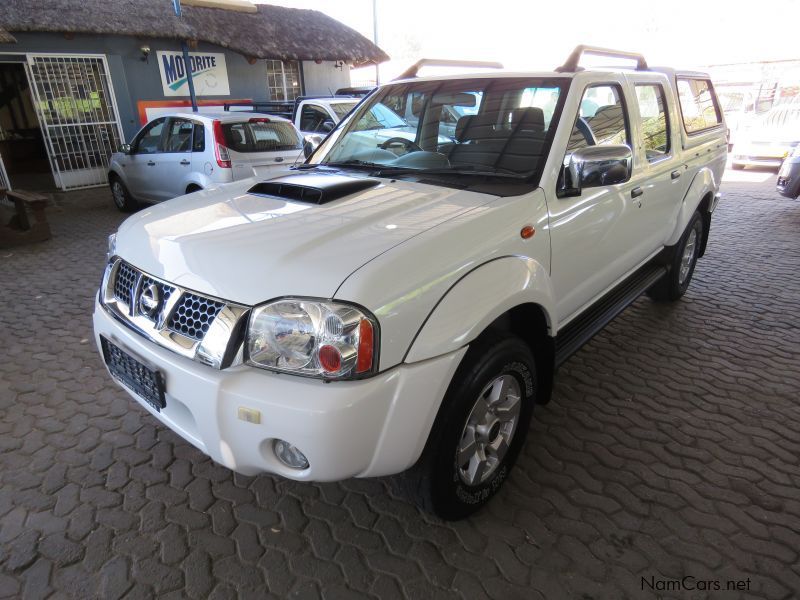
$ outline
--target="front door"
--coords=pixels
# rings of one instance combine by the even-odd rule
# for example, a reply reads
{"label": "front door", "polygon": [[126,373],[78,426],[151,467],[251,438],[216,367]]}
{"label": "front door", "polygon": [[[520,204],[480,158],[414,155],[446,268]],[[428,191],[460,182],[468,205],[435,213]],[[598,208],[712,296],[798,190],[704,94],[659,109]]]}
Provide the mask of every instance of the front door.
{"label": "front door", "polygon": [[[647,257],[639,228],[642,216],[641,190],[644,174],[634,160],[632,176],[621,184],[585,187],[579,196],[558,198],[553,190],[548,204],[552,250],[551,277],[559,303],[557,307],[559,322],[564,324],[621,279]],[[564,117],[574,123],[564,158],[565,165],[574,151],[594,145],[631,145],[630,121],[624,91],[624,80],[588,85],[583,92],[578,113]]]}
{"label": "front door", "polygon": [[168,122],[163,144],[163,152],[159,155],[154,184],[156,200],[163,201],[185,194],[187,185],[188,176],[192,170],[192,144],[194,125],[192,121],[186,119],[171,117]]}
{"label": "front door", "polygon": [[165,127],[166,118],[158,118],[151,122],[143,128],[132,142],[130,153],[123,161],[123,167],[129,192],[137,199],[147,202],[158,201],[158,191],[157,182],[159,174],[159,169],[164,170],[158,163],[159,159],[162,154],[162,140]]}

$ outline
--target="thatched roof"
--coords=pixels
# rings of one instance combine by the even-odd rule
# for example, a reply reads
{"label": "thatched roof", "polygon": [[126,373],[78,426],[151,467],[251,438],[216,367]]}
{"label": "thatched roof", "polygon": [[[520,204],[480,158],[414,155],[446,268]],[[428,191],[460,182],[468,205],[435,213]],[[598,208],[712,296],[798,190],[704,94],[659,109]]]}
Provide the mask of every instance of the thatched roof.
{"label": "thatched roof", "polygon": [[16,39],[9,33],[0,26],[0,43],[15,43]]}
{"label": "thatched roof", "polygon": [[344,60],[355,65],[385,61],[389,58],[382,50],[356,31],[318,11],[260,4],[254,14],[222,9],[182,6],[182,18],[175,17],[172,0],[15,0],[6,4],[0,15],[0,27],[13,32],[59,32],[120,35],[154,38],[158,37],[207,42],[253,57],[287,60]]}

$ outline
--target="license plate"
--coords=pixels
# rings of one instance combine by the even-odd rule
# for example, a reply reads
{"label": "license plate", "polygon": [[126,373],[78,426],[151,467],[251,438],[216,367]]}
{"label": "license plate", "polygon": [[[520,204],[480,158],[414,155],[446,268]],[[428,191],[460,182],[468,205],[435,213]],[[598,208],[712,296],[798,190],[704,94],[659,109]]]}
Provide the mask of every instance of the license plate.
{"label": "license plate", "polygon": [[140,361],[101,335],[101,342],[104,359],[112,375],[125,386],[159,412],[166,406],[165,397],[165,388],[163,375],[157,371],[148,367]]}

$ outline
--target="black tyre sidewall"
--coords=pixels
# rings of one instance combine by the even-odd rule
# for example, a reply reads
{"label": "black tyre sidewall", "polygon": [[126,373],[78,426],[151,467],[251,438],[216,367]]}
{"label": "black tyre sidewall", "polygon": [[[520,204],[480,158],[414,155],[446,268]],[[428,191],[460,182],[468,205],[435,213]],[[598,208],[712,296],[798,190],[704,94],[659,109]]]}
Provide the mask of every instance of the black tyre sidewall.
{"label": "black tyre sidewall", "polygon": [[[115,176],[110,179],[110,186],[112,194],[112,200],[115,206],[119,210],[122,212],[133,212],[137,207],[137,203],[132,198],[125,184],[117,177]],[[116,195],[114,193],[114,187],[117,183],[120,186],[123,192],[124,198],[124,204],[121,206],[117,201]]]}
{"label": "black tyre sidewall", "polygon": [[[674,281],[679,296],[682,296],[688,288],[691,282],[699,254],[700,247],[702,243],[703,231],[702,219],[699,213],[695,212],[682,238],[675,256],[675,260],[673,265]],[[684,283],[680,283],[680,270],[683,253],[687,242],[692,230],[697,232],[695,244],[693,261]]]}
{"label": "black tyre sidewall", "polygon": [[[463,518],[474,512],[487,503],[498,491],[507,477],[526,439],[534,406],[537,387],[537,377],[535,359],[528,346],[518,338],[511,337],[487,346],[472,349],[458,370],[446,395],[432,435],[436,435],[431,451],[431,467],[428,476],[430,499],[434,512],[444,519],[453,520]],[[463,431],[472,408],[486,385],[493,379],[503,374],[510,374],[517,379],[523,396],[520,414],[509,449],[499,466],[488,480],[476,486],[469,486],[460,480],[456,456]]]}

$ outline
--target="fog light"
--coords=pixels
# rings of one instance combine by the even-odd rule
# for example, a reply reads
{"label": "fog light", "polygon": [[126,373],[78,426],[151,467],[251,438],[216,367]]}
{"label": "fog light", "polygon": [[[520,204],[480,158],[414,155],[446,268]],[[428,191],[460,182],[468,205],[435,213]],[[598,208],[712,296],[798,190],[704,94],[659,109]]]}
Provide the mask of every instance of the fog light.
{"label": "fog light", "polygon": [[291,468],[296,469],[305,469],[309,467],[308,461],[304,454],[299,449],[283,440],[275,440],[274,445],[274,450],[276,455],[282,463]]}

